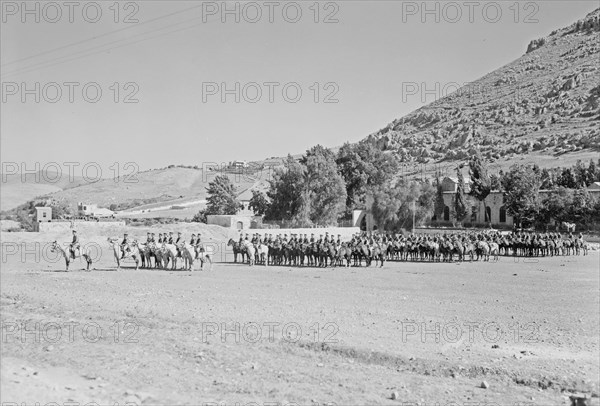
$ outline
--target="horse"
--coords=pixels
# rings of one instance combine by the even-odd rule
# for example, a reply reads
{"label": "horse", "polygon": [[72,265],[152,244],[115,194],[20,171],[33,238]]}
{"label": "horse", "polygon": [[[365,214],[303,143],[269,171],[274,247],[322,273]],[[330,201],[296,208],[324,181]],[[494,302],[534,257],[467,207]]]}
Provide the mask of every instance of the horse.
{"label": "horse", "polygon": [[167,267],[170,259],[172,264],[171,269],[175,270],[177,266],[178,250],[176,245],[172,244],[163,244],[162,249],[161,247],[163,262],[163,266],[166,270]]}
{"label": "horse", "polygon": [[482,257],[484,261],[489,261],[490,253],[490,247],[487,242],[481,240],[477,242],[476,249],[477,261],[481,257]]}
{"label": "horse", "polygon": [[69,269],[70,262],[77,258],[84,258],[87,264],[86,271],[90,271],[90,266],[92,263],[92,261],[89,249],[80,246],[74,254],[74,259],[69,251],[68,254],[55,240],[52,244],[51,251],[56,252],[57,251],[62,254],[65,259],[66,267],[66,271],[70,270]]}
{"label": "horse", "polygon": [[205,246],[201,244],[195,245],[195,259],[200,259],[201,263],[201,267],[200,270],[203,270],[204,263],[209,261],[209,271],[212,270],[213,260],[212,262],[213,255],[214,257],[213,247],[209,245]]}
{"label": "horse", "polygon": [[154,255],[151,248],[151,243],[144,244],[142,243],[136,242],[138,249],[140,253],[141,265],[142,268],[152,268],[152,264],[151,259]]}
{"label": "horse", "polygon": [[193,267],[194,261],[196,257],[195,247],[189,244],[181,243],[177,245],[178,248],[184,263],[183,268],[184,270],[193,271]]}
{"label": "horse", "polygon": [[255,264],[255,256],[256,250],[254,246],[251,242],[247,241],[245,241],[242,243],[246,251],[246,255],[248,256],[248,262],[251,267]]}
{"label": "horse", "polygon": [[499,259],[499,245],[495,242],[490,242],[489,245],[489,249],[490,255],[492,255],[495,261],[498,261]]}
{"label": "horse", "polygon": [[[126,250],[123,259],[130,257],[135,261],[137,271],[139,268],[140,258],[139,248],[138,250],[137,241],[129,245],[130,249],[129,253]],[[109,237],[107,240],[111,245],[113,249],[114,257],[117,263],[118,269],[120,269],[121,253],[123,252],[119,243],[118,244],[118,239],[114,239]]]}
{"label": "horse", "polygon": [[258,257],[260,262],[263,262],[265,266],[268,266],[268,262],[269,248],[267,245],[263,244],[259,244],[256,248],[256,254]]}
{"label": "horse", "polygon": [[352,252],[351,248],[348,247],[346,243],[343,243],[337,253],[337,260],[338,264],[343,266],[344,265],[343,260],[347,261],[345,266],[350,267]]}
{"label": "horse", "polygon": [[377,266],[378,260],[380,263],[380,267],[383,267],[386,255],[387,255],[388,247],[386,243],[382,243],[380,246],[380,244],[376,244],[373,249],[372,256],[372,257],[375,262],[375,266]]}
{"label": "horse", "polygon": [[246,250],[242,243],[238,242],[236,242],[232,239],[229,239],[227,246],[232,246],[234,257],[234,262],[238,263],[237,262],[237,258],[238,254],[240,254],[242,258],[242,263],[246,262],[245,261]]}

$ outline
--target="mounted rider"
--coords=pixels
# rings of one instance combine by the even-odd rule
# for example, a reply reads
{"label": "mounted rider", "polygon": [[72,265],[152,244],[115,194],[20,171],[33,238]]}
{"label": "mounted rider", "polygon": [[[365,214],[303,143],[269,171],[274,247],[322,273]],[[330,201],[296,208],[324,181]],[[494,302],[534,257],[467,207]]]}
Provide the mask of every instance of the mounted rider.
{"label": "mounted rider", "polygon": [[76,250],[78,251],[80,247],[80,243],[78,235],[76,230],[73,230],[72,233],[73,236],[71,244],[69,249],[72,259],[75,259],[76,255]]}
{"label": "mounted rider", "polygon": [[127,233],[124,233],[124,237],[120,245],[120,246],[122,253],[121,258],[122,260],[125,256],[126,252],[129,252],[130,250],[130,245],[129,247],[130,241]]}

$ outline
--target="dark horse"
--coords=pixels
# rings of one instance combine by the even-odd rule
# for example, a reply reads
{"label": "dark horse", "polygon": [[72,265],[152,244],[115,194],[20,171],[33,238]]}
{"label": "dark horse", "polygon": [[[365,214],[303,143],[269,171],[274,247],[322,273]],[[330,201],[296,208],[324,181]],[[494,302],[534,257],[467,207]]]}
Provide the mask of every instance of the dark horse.
{"label": "dark horse", "polygon": [[246,250],[247,249],[238,242],[236,242],[232,239],[229,239],[227,246],[232,246],[233,250],[234,258],[234,262],[237,262],[237,258],[238,254],[240,254],[242,259],[242,263],[245,263],[245,256],[247,255]]}

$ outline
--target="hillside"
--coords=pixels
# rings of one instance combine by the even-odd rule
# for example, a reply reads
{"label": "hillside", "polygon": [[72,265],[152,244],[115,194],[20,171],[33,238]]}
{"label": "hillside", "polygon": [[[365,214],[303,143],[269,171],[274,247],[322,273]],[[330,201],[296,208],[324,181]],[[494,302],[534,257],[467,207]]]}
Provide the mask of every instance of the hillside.
{"label": "hillside", "polygon": [[37,173],[19,174],[0,174],[2,180],[0,198],[0,210],[2,211],[14,208],[21,204],[38,196],[45,195],[85,184],[85,180],[81,177],[77,177],[69,178],[68,173],[63,173],[39,171]]}
{"label": "hillside", "polygon": [[[463,161],[478,148],[490,163],[493,171],[506,168],[516,162],[534,162],[543,167],[571,166],[578,160],[598,159],[600,151],[600,19],[600,8],[583,19],[544,38],[533,40],[523,56],[462,88],[391,123],[382,129],[366,137],[363,141],[373,143],[402,162],[401,176],[432,176],[436,170],[452,174],[457,161]],[[173,166],[137,173],[135,183],[109,179],[87,184],[80,179],[67,184],[38,181],[31,175],[24,183],[17,174],[2,184],[1,210],[7,210],[43,194],[72,206],[80,201],[118,210],[131,209],[123,215],[139,217],[165,216],[187,218],[204,204],[208,183],[219,173],[212,171],[204,172],[200,167]],[[252,164],[244,175],[225,171],[241,193],[250,188],[265,190],[273,168],[282,165],[283,158],[272,157]],[[157,204],[161,210],[154,210]]]}
{"label": "hillside", "polygon": [[249,171],[243,174],[238,174],[231,172],[204,171],[200,168],[172,166],[172,167],[146,171],[136,174],[134,181],[130,182],[120,178],[116,180],[108,179],[53,193],[49,196],[59,202],[66,202],[71,204],[78,201],[97,204],[102,207],[110,208],[112,204],[116,205],[118,210],[133,208],[150,209],[155,205],[160,206],[168,205],[183,206],[190,202],[206,200],[206,186],[219,174],[226,174],[237,188],[240,193],[247,189],[258,185],[268,177],[268,171]]}
{"label": "hillside", "polygon": [[543,166],[567,165],[567,160],[597,158],[600,150],[600,77],[599,8],[574,25],[553,32],[547,37],[532,41],[523,56],[462,88],[391,123],[384,128],[368,136],[365,141],[375,143],[378,147],[395,155],[400,162],[426,164],[464,160],[478,148],[487,159],[502,167],[524,159],[541,162]]}

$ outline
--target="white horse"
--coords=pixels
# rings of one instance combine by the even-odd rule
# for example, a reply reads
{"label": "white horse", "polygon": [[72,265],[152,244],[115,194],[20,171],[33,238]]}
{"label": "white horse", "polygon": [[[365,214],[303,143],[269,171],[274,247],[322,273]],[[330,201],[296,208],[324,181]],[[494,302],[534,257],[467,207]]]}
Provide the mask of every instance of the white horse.
{"label": "white horse", "polygon": [[246,250],[248,258],[249,264],[252,267],[255,263],[255,258],[256,250],[253,244],[247,240],[242,243]]}
{"label": "white horse", "polygon": [[178,250],[176,245],[172,244],[163,244],[162,249],[163,268],[167,269],[169,260],[171,260],[172,265],[170,269],[175,270],[177,265],[177,260]]}
{"label": "white horse", "polygon": [[260,261],[264,262],[264,266],[268,266],[268,258],[269,248],[267,245],[263,244],[259,244],[256,248],[256,254]]}
{"label": "white horse", "polygon": [[212,246],[208,245],[199,244],[195,248],[196,259],[200,259],[201,263],[201,270],[202,270],[205,262],[209,262],[209,271],[212,270],[213,261],[212,260],[214,256],[214,251]]}
{"label": "white horse", "polygon": [[142,268],[152,268],[152,264],[151,259],[153,255],[152,244],[153,243],[141,243],[136,241],[135,244],[136,244],[140,254],[141,264]]}
{"label": "white horse", "polygon": [[[140,253],[136,242],[129,245],[130,249],[129,251],[125,251],[123,259],[130,257],[135,261],[137,271],[139,268],[140,257]],[[117,238],[109,238],[106,239],[111,245],[113,249],[114,257],[117,263],[118,269],[120,269],[121,256],[122,252],[123,252]]]}
{"label": "white horse", "polygon": [[75,253],[75,258],[72,257],[70,252],[66,252],[55,240],[52,244],[51,251],[54,252],[58,252],[62,254],[65,259],[66,267],[66,271],[70,270],[69,269],[70,262],[77,258],[84,258],[87,264],[86,271],[89,271],[90,266],[92,263],[91,255],[89,249],[80,246]]}

